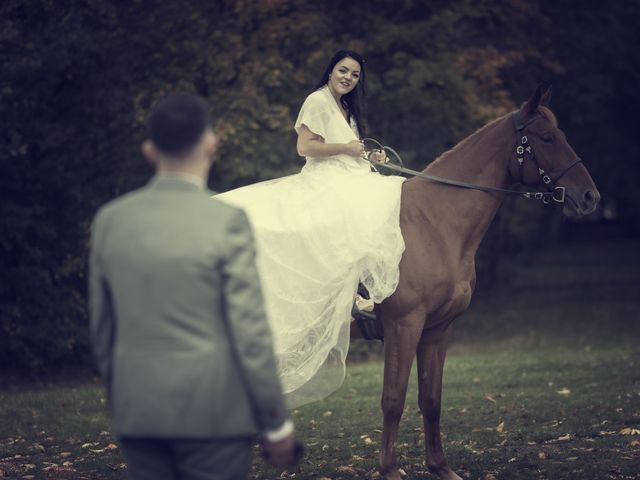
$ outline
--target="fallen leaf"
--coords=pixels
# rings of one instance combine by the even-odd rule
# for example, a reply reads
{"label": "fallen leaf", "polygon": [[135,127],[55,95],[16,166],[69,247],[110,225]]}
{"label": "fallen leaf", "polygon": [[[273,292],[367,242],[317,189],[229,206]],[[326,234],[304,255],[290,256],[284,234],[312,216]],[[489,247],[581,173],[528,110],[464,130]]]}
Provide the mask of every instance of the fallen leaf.
{"label": "fallen leaf", "polygon": [[345,473],[352,475],[353,475],[357,474],[356,470],[353,467],[349,466],[338,466],[336,469],[338,472]]}
{"label": "fallen leaf", "polygon": [[323,413],[323,417],[328,417],[332,415],[332,411],[327,411]]}
{"label": "fallen leaf", "polygon": [[567,396],[571,394],[571,390],[565,387],[560,390],[559,390],[556,392],[560,395]]}
{"label": "fallen leaf", "polygon": [[504,421],[502,421],[495,429],[497,432],[502,433],[504,430]]}
{"label": "fallen leaf", "polygon": [[489,401],[493,403],[497,403],[497,401],[491,395],[487,394],[485,394],[484,399]]}
{"label": "fallen leaf", "polygon": [[571,440],[571,434],[567,434],[563,436],[557,438],[558,441],[567,441]]}
{"label": "fallen leaf", "polygon": [[367,445],[369,445],[373,444],[373,442],[370,437],[366,436],[364,439],[364,443]]}
{"label": "fallen leaf", "polygon": [[513,463],[517,461],[517,458],[515,457],[513,457],[509,459],[508,462],[509,463]]}
{"label": "fallen leaf", "polygon": [[574,461],[578,460],[578,457],[569,457],[565,459],[568,461]]}
{"label": "fallen leaf", "polygon": [[639,429],[629,428],[622,428],[624,429],[620,430],[619,434],[624,435],[640,435],[640,431]]}
{"label": "fallen leaf", "polygon": [[58,455],[63,458],[69,457],[73,454],[70,452],[62,452]]}
{"label": "fallen leaf", "polygon": [[542,452],[538,452],[538,458],[541,460],[543,460],[547,458],[547,457],[545,453],[545,452],[540,451]]}
{"label": "fallen leaf", "polygon": [[402,468],[399,468],[398,471],[399,474],[404,477],[405,476],[407,476],[406,470],[405,472]]}
{"label": "fallen leaf", "polygon": [[640,446],[640,441],[636,440],[634,440],[629,444],[632,446]]}

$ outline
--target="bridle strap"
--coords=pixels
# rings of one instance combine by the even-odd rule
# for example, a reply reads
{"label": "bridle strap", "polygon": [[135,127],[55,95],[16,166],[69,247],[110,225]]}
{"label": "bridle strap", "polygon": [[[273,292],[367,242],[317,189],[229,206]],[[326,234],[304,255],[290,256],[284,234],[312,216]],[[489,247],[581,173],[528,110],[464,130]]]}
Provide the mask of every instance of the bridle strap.
{"label": "bridle strap", "polygon": [[453,180],[431,175],[404,167],[401,167],[392,163],[375,163],[371,162],[374,168],[384,167],[389,170],[414,176],[447,185],[486,192],[505,193],[505,194],[522,196],[528,198],[543,199],[545,196],[553,200],[554,192],[530,192],[517,190],[505,189],[498,187],[485,186],[459,181]]}
{"label": "bridle strap", "polygon": [[[555,186],[555,183],[582,160],[578,157],[553,180],[546,173],[540,166],[524,133],[524,128],[543,116],[537,114],[523,123],[519,110],[512,113],[515,131],[518,137],[516,149],[516,158],[518,165],[520,183],[524,186],[524,168],[525,152],[529,154],[543,182],[549,191],[545,192],[536,192],[515,190],[489,186],[485,186],[444,178],[413,170],[404,167],[401,157],[395,150],[390,147],[384,146],[376,140],[371,138],[364,138],[362,142],[367,141],[375,143],[381,150],[390,152],[396,157],[401,165],[396,165],[392,163],[376,163],[369,161],[374,171],[380,167],[447,185],[491,193],[501,193],[509,195],[521,196],[527,198],[541,200],[546,204],[551,202],[564,203],[566,188],[561,186]],[[368,160],[368,155],[364,157]]]}
{"label": "bridle strap", "polygon": [[582,162],[582,158],[578,157],[567,167],[554,179],[553,178],[553,183],[557,182],[561,178],[570,170],[575,166]]}

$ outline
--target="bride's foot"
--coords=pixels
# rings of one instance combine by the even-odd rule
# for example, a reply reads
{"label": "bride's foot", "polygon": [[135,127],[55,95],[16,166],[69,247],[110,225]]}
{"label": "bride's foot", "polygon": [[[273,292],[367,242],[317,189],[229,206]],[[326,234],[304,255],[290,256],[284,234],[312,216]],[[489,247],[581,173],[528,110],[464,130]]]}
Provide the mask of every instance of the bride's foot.
{"label": "bride's foot", "polygon": [[368,290],[361,284],[358,287],[358,293],[355,298],[351,313],[359,328],[363,338],[369,340],[383,340],[383,328],[380,321],[377,317],[374,310],[375,305],[372,299],[369,298]]}
{"label": "bride's foot", "polygon": [[374,311],[374,304],[373,300],[364,297],[358,294],[355,298],[355,305],[360,312],[365,312],[370,313]]}

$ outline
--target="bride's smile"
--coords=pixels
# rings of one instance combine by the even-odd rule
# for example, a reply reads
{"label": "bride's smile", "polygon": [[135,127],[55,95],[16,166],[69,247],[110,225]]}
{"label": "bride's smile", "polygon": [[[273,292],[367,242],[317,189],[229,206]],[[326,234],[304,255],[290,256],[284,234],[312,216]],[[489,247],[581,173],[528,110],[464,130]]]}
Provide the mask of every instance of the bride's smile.
{"label": "bride's smile", "polygon": [[360,77],[360,67],[359,63],[350,57],[346,57],[335,65],[330,75],[328,85],[333,96],[338,100],[343,96],[351,92],[358,84]]}

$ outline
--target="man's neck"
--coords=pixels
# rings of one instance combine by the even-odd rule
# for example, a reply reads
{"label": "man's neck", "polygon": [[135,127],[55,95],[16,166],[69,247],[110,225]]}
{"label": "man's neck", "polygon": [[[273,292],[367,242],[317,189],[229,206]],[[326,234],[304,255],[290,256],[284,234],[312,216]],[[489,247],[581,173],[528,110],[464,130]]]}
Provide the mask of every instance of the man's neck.
{"label": "man's neck", "polygon": [[203,171],[206,170],[198,166],[182,165],[178,166],[174,165],[168,165],[164,164],[157,167],[157,174],[161,176],[172,176],[181,178],[203,187],[206,186],[208,171]]}

